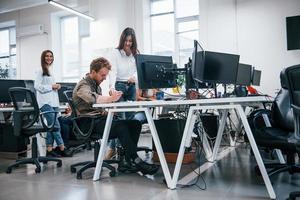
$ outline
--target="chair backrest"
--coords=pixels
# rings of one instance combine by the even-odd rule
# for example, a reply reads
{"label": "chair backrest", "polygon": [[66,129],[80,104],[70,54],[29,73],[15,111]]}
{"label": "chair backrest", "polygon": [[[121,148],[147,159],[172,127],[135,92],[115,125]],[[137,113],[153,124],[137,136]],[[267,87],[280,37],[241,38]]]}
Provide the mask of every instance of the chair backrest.
{"label": "chair backrest", "polygon": [[77,117],[77,114],[75,105],[73,101],[72,94],[73,96],[73,90],[67,90],[63,92],[67,100],[72,112],[71,115],[73,117]]}
{"label": "chair backrest", "polygon": [[15,109],[13,113],[14,121],[14,133],[15,135],[19,135],[21,131],[21,129],[25,129],[30,127],[34,125],[33,124],[37,122],[39,118],[39,109],[37,101],[34,92],[29,89],[20,87],[13,87],[8,90],[11,99],[13,103],[14,109]]}
{"label": "chair backrest", "polygon": [[291,104],[293,110],[294,120],[295,131],[294,131],[296,139],[300,140],[300,65],[295,65],[290,67],[289,67],[284,70],[285,75],[287,83],[290,96],[290,100]]}
{"label": "chair backrest", "polygon": [[277,123],[273,125],[276,126],[289,132],[293,132],[294,130],[294,124],[293,115],[291,107],[289,90],[288,89],[288,85],[285,74],[285,70],[282,70],[280,74],[280,78],[281,88],[274,100],[272,107],[272,120]]}
{"label": "chair backrest", "polygon": [[63,92],[66,98],[68,101],[68,103],[71,108],[71,115],[73,122],[73,132],[75,136],[78,140],[88,140],[90,137],[93,131],[94,127],[94,119],[92,116],[88,117],[82,117],[78,116],[77,111],[75,105],[73,101],[72,94],[73,96],[73,90],[68,90]]}

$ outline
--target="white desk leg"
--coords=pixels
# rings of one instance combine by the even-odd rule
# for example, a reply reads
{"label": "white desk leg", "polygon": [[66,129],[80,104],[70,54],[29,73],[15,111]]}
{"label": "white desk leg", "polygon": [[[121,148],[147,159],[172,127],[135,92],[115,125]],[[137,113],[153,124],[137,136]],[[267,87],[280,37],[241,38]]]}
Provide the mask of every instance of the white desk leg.
{"label": "white desk leg", "polygon": [[100,153],[99,153],[96,165],[95,171],[93,177],[93,181],[96,181],[100,179],[102,165],[105,152],[107,145],[107,143],[111,127],[112,124],[113,114],[109,109],[106,121],[103,135],[100,149]]}
{"label": "white desk leg", "polygon": [[46,154],[46,150],[43,149],[43,143],[41,142],[43,142],[39,133],[37,134],[36,135],[37,142],[38,152],[39,156],[45,156]]}
{"label": "white desk leg", "polygon": [[205,154],[206,159],[209,160],[212,158],[212,151],[211,147],[207,138],[207,133],[205,132],[201,134],[205,134],[202,136],[203,142],[202,140],[203,147]]}
{"label": "white desk leg", "polygon": [[239,105],[236,106],[237,112],[238,112],[243,124],[249,141],[253,152],[258,165],[262,176],[268,192],[271,199],[276,199],[276,195],[273,188],[270,180],[265,167],[257,146],[252,133],[249,125],[245,114],[241,106]]}
{"label": "white desk leg", "polygon": [[[285,164],[286,162],[280,149],[275,149],[275,151],[279,160],[279,161],[281,164]],[[262,114],[263,120],[264,118],[264,122],[266,126],[267,127],[271,127],[271,124],[267,115],[266,114]]]}
{"label": "white desk leg", "polygon": [[[192,136],[194,128],[195,123],[197,116],[194,114],[192,114],[190,121],[187,127],[188,127],[188,130],[187,131],[188,135],[186,139],[185,140],[185,147],[190,147],[191,145],[192,140]],[[187,124],[186,122],[186,124],[185,127]]]}
{"label": "white desk leg", "polygon": [[219,126],[217,135],[213,151],[213,154],[211,160],[208,160],[212,162],[215,161],[219,149],[223,134],[224,130],[227,117],[228,113],[228,109],[224,109],[226,110],[222,110],[222,114],[221,121]]}
{"label": "white desk leg", "polygon": [[168,188],[173,189],[175,189],[171,187],[171,177],[170,173],[162,148],[157,132],[153,119],[151,116],[149,109],[150,108],[145,108],[144,110],[149,126],[153,139],[156,149],[160,162],[165,178]]}
{"label": "white desk leg", "polygon": [[194,127],[196,116],[194,113],[194,109],[190,107],[189,111],[185,126],[183,134],[179,151],[177,158],[172,180],[171,189],[177,188],[176,187],[177,183],[181,167],[184,155],[186,142],[188,140],[190,140],[192,133],[192,131],[190,131],[191,127]]}

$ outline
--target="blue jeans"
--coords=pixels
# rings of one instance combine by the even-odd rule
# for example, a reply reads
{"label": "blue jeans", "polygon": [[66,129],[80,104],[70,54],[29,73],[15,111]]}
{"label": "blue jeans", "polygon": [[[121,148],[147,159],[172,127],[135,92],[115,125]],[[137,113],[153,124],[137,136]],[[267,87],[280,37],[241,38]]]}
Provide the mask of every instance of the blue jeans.
{"label": "blue jeans", "polygon": [[[65,145],[64,144],[60,131],[60,126],[57,116],[55,120],[54,118],[55,114],[53,113],[48,113],[50,114],[45,114],[44,116],[47,122],[47,124],[52,124],[54,119],[55,121],[54,127],[59,129],[58,131],[54,132],[47,132],[46,142],[46,146],[53,146],[54,140],[58,146],[63,145]],[[50,105],[46,104],[40,108],[41,112],[52,111],[59,111],[58,107],[51,107]]]}
{"label": "blue jeans", "polygon": [[[118,101],[118,102],[129,101],[135,101],[136,99],[136,89],[135,84],[123,82],[119,82],[117,81],[115,85],[115,89],[123,92],[123,94],[119,100]],[[130,119],[135,114],[131,112],[127,112],[125,113],[119,113],[118,116],[122,119]]]}
{"label": "blue jeans", "polygon": [[134,120],[137,120],[141,122],[141,124],[143,124],[147,123],[147,121],[146,116],[144,112],[136,112],[133,117]]}

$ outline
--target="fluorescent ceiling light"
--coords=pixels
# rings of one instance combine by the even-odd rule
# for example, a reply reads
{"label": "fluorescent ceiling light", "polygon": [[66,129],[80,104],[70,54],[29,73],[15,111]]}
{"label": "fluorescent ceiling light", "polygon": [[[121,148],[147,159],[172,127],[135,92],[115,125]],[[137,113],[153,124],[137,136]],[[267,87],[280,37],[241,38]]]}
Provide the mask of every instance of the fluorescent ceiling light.
{"label": "fluorescent ceiling light", "polygon": [[48,0],[49,3],[54,6],[58,7],[74,14],[87,19],[93,21],[96,19],[90,16],[77,11],[71,8],[59,3],[52,0]]}

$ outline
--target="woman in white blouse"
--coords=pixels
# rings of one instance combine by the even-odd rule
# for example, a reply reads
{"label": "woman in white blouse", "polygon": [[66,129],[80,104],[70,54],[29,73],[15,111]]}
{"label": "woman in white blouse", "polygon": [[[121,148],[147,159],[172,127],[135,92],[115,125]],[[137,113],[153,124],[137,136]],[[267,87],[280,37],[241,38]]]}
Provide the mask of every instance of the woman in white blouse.
{"label": "woman in white blouse", "polygon": [[[113,50],[111,57],[110,62],[112,66],[112,69],[109,75],[110,79],[110,91],[115,90],[122,91],[123,94],[119,101],[136,101],[136,88],[137,76],[136,65],[134,56],[138,53],[137,44],[135,33],[132,28],[126,27],[128,28],[124,29],[120,37],[119,44],[117,48]],[[126,119],[130,118],[131,113],[126,113],[126,116],[121,117]]]}
{"label": "woman in white blouse", "polygon": [[[124,92],[119,101],[136,101],[136,91],[137,73],[135,60],[134,56],[139,53],[137,47],[137,43],[134,29],[127,27],[123,31],[120,37],[119,43],[117,48],[113,50],[110,59],[111,67],[112,65],[111,71],[109,74],[109,81],[110,93],[115,90]],[[114,153],[115,146],[119,146],[118,145],[116,140],[112,140],[110,144],[110,150],[109,150],[106,158],[110,158]],[[129,112],[127,113],[122,113],[117,115],[122,119],[132,119],[135,113]]]}
{"label": "woman in white blouse", "polygon": [[[61,85],[56,83],[50,69],[52,65],[54,59],[53,52],[49,50],[44,50],[41,55],[41,70],[37,71],[35,80],[34,85],[36,92],[38,104],[41,112],[50,111],[59,111],[59,106],[58,91],[61,87]],[[54,117],[54,113],[49,113],[45,115],[48,124],[52,124],[53,120],[55,121],[55,127],[59,129],[59,131],[53,132],[47,132],[46,142],[47,150],[46,156],[53,157],[67,156],[71,156],[69,152],[66,151],[62,137],[60,131],[60,125],[58,121],[57,116],[55,120]],[[54,140],[58,147],[58,151],[54,152],[53,150],[53,146]]]}

